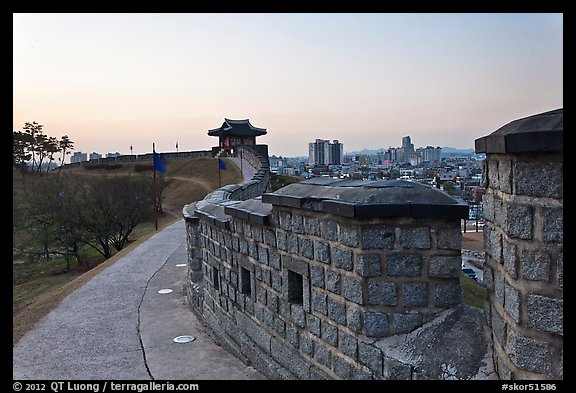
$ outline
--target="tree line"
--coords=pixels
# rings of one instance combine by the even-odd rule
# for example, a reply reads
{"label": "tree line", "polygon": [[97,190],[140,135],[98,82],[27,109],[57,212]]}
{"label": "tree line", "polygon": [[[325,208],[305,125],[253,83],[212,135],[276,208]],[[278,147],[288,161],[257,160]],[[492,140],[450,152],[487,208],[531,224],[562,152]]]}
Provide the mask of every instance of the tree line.
{"label": "tree line", "polygon": [[26,173],[29,167],[31,171],[41,173],[44,162],[49,162],[46,171],[47,173],[54,159],[54,155],[60,153],[60,168],[63,166],[65,157],[70,154],[74,147],[74,143],[67,135],[63,135],[60,139],[52,136],[48,136],[43,133],[43,125],[36,122],[26,122],[22,130],[13,130],[13,167]]}
{"label": "tree line", "polygon": [[115,250],[120,251],[129,243],[137,225],[152,218],[153,214],[162,213],[162,202],[168,182],[163,175],[158,176],[154,193],[152,171],[124,172],[109,174],[94,174],[64,171],[52,172],[42,172],[42,163],[53,161],[53,155],[57,152],[62,153],[61,164],[69,151],[73,149],[73,143],[65,134],[60,140],[44,135],[40,123],[26,123],[23,131],[13,131],[14,167],[22,169],[24,174],[28,168],[39,175],[21,183],[24,189],[14,193],[13,213],[14,221],[13,233],[22,234],[21,241],[15,242],[14,249],[21,256],[47,260],[65,256],[69,266],[70,258],[87,270],[91,268],[91,260],[85,256],[87,248],[95,250],[106,259],[110,258]]}

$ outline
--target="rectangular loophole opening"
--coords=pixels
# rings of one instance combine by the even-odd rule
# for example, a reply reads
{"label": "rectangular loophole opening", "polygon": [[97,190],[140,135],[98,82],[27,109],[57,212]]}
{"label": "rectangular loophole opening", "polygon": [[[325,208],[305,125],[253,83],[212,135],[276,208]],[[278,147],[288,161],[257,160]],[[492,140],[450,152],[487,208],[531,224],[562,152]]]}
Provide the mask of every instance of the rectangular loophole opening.
{"label": "rectangular loophole opening", "polygon": [[287,271],[288,299],[289,303],[303,305],[303,276],[295,272],[289,270]]}
{"label": "rectangular loophole opening", "polygon": [[217,268],[216,267],[212,267],[213,285],[216,290],[218,290],[220,289],[219,280],[219,273]]}
{"label": "rectangular loophole opening", "polygon": [[242,267],[240,267],[240,275],[241,293],[247,296],[251,297],[251,283],[250,272],[249,270]]}

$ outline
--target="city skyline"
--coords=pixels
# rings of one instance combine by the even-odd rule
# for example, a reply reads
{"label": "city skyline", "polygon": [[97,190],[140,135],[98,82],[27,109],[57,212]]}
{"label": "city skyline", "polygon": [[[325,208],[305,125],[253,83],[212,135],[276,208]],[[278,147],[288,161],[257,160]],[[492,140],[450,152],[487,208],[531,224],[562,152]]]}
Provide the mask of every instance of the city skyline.
{"label": "city skyline", "polygon": [[20,131],[26,121],[42,123],[46,134],[58,137],[67,134],[75,143],[75,151],[129,154],[132,145],[134,154],[149,153],[156,142],[156,151],[179,151],[206,150],[218,143],[206,133],[221,124],[224,119],[249,119],[252,124],[269,130],[257,142],[268,144],[270,154],[305,157],[308,142],[319,138],[338,139],[348,151],[398,146],[401,138],[409,134],[418,146],[448,146],[460,149],[473,149],[475,139],[487,135],[509,121],[563,107],[563,14],[72,14],[13,14],[13,128]]}

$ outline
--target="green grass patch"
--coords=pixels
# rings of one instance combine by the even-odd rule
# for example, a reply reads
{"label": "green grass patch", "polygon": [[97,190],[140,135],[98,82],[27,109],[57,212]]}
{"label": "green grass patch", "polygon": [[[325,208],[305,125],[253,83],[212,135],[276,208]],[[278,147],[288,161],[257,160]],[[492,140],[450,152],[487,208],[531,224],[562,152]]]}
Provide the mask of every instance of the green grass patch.
{"label": "green grass patch", "polygon": [[463,291],[463,302],[471,306],[479,308],[484,308],[484,301],[486,297],[486,289],[480,284],[471,278],[462,273],[460,281]]}

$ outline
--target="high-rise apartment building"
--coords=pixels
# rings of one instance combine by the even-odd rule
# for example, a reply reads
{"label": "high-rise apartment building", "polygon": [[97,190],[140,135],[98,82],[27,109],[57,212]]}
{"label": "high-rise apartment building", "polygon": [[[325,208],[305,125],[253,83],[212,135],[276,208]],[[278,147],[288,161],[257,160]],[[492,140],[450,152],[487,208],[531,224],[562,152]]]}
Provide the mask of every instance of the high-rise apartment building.
{"label": "high-rise apartment building", "polygon": [[343,149],[343,144],[337,140],[333,140],[331,144],[329,140],[316,139],[315,142],[309,143],[309,157],[308,161],[309,165],[339,165],[343,163],[343,158],[344,154]]}

